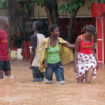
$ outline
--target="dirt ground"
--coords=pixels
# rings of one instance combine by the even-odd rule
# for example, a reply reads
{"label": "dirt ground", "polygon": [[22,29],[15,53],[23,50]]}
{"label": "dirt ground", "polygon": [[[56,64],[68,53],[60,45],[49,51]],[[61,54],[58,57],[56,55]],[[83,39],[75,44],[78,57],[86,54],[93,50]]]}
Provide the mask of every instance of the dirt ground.
{"label": "dirt ground", "polygon": [[36,83],[32,82],[32,73],[30,69],[28,68],[28,64],[27,62],[19,61],[13,61],[11,62],[12,70],[12,74],[14,75],[14,79],[6,79],[0,80],[0,105],[105,105],[105,65],[99,65],[99,69],[97,71],[97,79],[92,81],[92,83],[90,84],[77,84],[75,78],[75,74],[73,70],[73,64],[70,64],[65,67],[65,80],[67,83],[67,84],[62,86],[56,84],[55,75],[54,78],[54,84],[45,84],[44,82],[40,83]]}

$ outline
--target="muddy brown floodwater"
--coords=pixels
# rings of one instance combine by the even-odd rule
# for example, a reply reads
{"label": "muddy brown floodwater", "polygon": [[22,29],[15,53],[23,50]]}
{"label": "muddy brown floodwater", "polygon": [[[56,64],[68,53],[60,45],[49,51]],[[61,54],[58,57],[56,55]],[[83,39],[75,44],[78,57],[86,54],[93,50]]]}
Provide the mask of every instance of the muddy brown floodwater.
{"label": "muddy brown floodwater", "polygon": [[67,83],[65,86],[57,85],[55,79],[55,75],[54,78],[54,84],[50,84],[50,85],[43,83],[45,82],[39,83],[33,83],[32,80],[32,73],[30,69],[28,67],[28,63],[24,61],[13,61],[13,59],[11,63],[12,69],[12,74],[14,75],[14,79],[6,79],[0,80],[0,105],[105,105],[105,65],[99,65],[99,69],[97,71],[97,76],[96,80],[93,80],[91,84],[77,84],[75,78],[75,74],[73,70],[73,64],[66,65],[65,68],[64,73],[65,71],[65,79]]}

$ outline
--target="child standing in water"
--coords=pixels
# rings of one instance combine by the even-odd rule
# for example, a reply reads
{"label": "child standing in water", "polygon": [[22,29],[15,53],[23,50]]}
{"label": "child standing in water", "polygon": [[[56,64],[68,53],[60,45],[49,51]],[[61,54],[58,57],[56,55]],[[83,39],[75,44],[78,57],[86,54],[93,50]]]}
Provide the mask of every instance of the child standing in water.
{"label": "child standing in water", "polygon": [[66,41],[59,37],[59,29],[57,25],[53,24],[54,25],[50,25],[49,28],[50,37],[45,39],[42,43],[40,48],[39,51],[39,66],[41,71],[43,71],[44,67],[46,69],[45,72],[46,83],[49,84],[53,83],[52,79],[53,75],[53,71],[55,73],[56,77],[57,83],[61,85],[65,84],[64,77],[64,70],[62,64],[66,64],[70,62],[71,61],[73,61],[73,53],[71,49],[75,47],[75,45],[70,44]]}
{"label": "child standing in water", "polygon": [[36,21],[35,23],[34,21],[33,28],[34,33],[31,37],[31,46],[30,44],[31,51],[31,55],[30,66],[32,70],[33,78],[33,82],[39,82],[43,81],[44,75],[44,74],[40,72],[39,68],[38,57],[38,52],[40,45],[45,38],[41,31],[42,29],[43,31],[42,22],[38,21]]}
{"label": "child standing in water", "polygon": [[76,42],[75,47],[76,45],[75,50],[75,69],[74,69],[76,73],[77,82],[79,83],[83,83],[85,81],[86,83],[90,83],[92,79],[92,76],[96,77],[94,76],[96,76],[97,60],[95,56],[94,50],[93,45],[94,47],[94,39],[96,30],[94,26],[92,25],[87,25],[85,29],[85,33],[82,35],[78,36]]}
{"label": "child standing in water", "polygon": [[3,79],[4,78],[4,74],[5,72],[5,76],[8,78],[13,78],[13,76],[11,76],[11,70],[9,58],[8,51],[8,47],[7,34],[6,30],[8,27],[8,18],[4,16],[0,16],[0,79]]}

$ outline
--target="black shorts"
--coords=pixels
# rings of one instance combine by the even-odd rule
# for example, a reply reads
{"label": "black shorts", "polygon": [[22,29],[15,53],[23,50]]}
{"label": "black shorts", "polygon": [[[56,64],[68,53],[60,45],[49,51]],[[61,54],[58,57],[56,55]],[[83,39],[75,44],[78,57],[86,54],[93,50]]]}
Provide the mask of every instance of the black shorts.
{"label": "black shorts", "polygon": [[0,61],[0,70],[7,71],[11,70],[10,63],[9,61]]}

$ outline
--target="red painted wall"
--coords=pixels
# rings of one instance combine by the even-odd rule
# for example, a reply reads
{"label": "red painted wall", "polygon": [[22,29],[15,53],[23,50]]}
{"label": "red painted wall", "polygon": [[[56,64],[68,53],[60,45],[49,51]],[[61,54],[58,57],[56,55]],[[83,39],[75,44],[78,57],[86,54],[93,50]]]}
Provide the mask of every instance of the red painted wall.
{"label": "red painted wall", "polygon": [[96,25],[97,23],[97,34],[98,36],[97,35],[98,40],[97,45],[98,59],[98,61],[103,61],[101,62],[105,64],[105,4],[103,3],[93,3],[92,6],[92,10],[91,8],[92,12],[92,16],[97,18]]}
{"label": "red painted wall", "polygon": [[97,55],[99,63],[103,64],[102,63],[103,59],[102,56],[103,52],[102,51],[103,47],[102,49],[102,18],[100,17],[99,19],[98,17],[96,21],[97,25]]}
{"label": "red painted wall", "polygon": [[104,36],[103,35],[104,40],[103,38],[104,42],[104,65],[105,63],[105,14],[103,17],[103,22],[104,22],[103,26],[104,24],[103,28]]}

